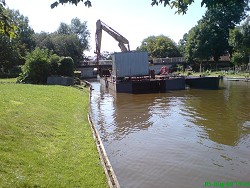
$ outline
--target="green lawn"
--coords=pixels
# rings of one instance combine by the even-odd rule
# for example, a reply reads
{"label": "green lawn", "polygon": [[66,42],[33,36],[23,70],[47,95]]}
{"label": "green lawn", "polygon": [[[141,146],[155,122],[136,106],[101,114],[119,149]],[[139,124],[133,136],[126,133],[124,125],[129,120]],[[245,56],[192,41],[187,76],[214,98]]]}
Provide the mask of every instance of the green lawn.
{"label": "green lawn", "polygon": [[22,84],[3,84],[0,78],[0,187],[83,187],[108,187],[105,175],[99,159],[99,157],[87,118],[88,106],[88,89],[81,91],[71,87],[34,85]]}
{"label": "green lawn", "polygon": [[7,79],[0,78],[0,84],[3,83],[16,83],[17,79],[18,78],[5,78]]}

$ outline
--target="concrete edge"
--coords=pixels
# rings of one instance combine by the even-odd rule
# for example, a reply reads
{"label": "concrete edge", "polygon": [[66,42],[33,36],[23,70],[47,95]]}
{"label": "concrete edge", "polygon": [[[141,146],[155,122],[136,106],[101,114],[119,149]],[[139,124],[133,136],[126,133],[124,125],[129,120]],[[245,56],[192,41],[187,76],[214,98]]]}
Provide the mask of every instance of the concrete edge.
{"label": "concrete edge", "polygon": [[98,132],[93,121],[92,120],[91,105],[91,101],[92,87],[90,83],[86,81],[84,81],[87,86],[89,86],[89,108],[88,119],[92,132],[96,145],[98,151],[102,166],[103,166],[106,177],[110,188],[120,188],[120,184],[119,183],[112,167],[109,160],[105,149]]}

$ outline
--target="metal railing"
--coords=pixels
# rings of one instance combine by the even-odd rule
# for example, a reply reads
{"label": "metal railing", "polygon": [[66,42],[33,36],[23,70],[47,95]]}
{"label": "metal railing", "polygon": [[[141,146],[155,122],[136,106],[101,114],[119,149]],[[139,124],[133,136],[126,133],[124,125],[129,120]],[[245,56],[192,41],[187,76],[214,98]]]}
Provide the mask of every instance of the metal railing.
{"label": "metal railing", "polygon": [[157,58],[153,59],[153,63],[181,63],[186,62],[185,57],[174,57],[172,58]]}
{"label": "metal railing", "polygon": [[[186,62],[186,61],[185,57],[174,57],[170,58],[159,58],[149,59],[149,62],[152,62],[154,64],[158,64],[175,63],[182,63]],[[99,60],[99,65],[112,65],[112,60]],[[90,61],[86,62],[81,62],[82,66],[94,66],[96,65],[96,61]],[[220,61],[230,61],[230,57],[228,56],[221,56],[219,60]],[[213,58],[212,58],[208,61],[213,61]]]}

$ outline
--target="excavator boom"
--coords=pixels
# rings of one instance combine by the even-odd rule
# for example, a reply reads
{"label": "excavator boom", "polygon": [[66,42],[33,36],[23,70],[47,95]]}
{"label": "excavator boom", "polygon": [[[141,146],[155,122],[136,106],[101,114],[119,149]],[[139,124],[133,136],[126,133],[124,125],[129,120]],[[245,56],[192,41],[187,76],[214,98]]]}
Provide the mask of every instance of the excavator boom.
{"label": "excavator boom", "polygon": [[[111,36],[117,41],[118,41],[118,45],[120,48],[122,52],[130,51],[129,42],[128,40],[116,31],[110,27],[100,20],[97,20],[96,25],[96,32],[95,36],[96,44],[96,52],[95,52],[97,55],[97,63],[98,65],[100,56],[101,48],[101,44],[102,34],[102,30],[103,30],[109,34]],[[126,46],[127,44],[127,48]]]}

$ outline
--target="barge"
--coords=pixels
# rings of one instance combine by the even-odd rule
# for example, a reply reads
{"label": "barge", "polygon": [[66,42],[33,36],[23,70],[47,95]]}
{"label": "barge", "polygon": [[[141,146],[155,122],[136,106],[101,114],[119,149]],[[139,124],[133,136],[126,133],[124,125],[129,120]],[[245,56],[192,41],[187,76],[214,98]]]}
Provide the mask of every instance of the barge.
{"label": "barge", "polygon": [[192,77],[188,77],[174,76],[165,72],[156,75],[154,70],[150,70],[148,59],[148,52],[131,51],[127,52],[124,52],[114,53],[112,56],[112,70],[106,70],[100,79],[100,84],[105,87],[115,92],[120,93],[148,93],[167,92],[173,90],[185,90],[187,84],[190,88],[211,89],[219,89],[219,77],[198,77],[196,78]]}
{"label": "barge", "polygon": [[100,81],[101,85],[118,93],[132,93],[136,94],[141,93],[152,93],[167,92],[171,90],[184,90],[185,88],[185,78],[183,77],[173,77],[157,78],[157,76],[153,79],[147,76],[143,76],[145,77],[129,77],[122,80],[118,80],[114,79],[111,77],[104,77],[100,78]]}
{"label": "barge", "polygon": [[202,89],[209,89],[214,90],[219,89],[219,85],[220,77],[186,77],[186,85],[191,88]]}

